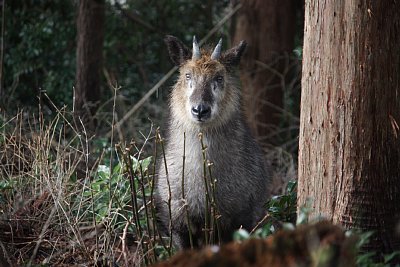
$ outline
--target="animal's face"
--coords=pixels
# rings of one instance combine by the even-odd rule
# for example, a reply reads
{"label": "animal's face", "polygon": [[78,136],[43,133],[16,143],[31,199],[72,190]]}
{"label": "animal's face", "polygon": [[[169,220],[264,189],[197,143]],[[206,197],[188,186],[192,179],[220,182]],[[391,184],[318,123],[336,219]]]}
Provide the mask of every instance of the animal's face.
{"label": "animal's face", "polygon": [[188,123],[193,123],[203,127],[217,123],[227,119],[235,110],[239,109],[239,97],[240,93],[237,84],[237,79],[235,76],[234,67],[239,63],[239,59],[245,46],[244,43],[222,54],[219,49],[219,54],[215,52],[218,48],[218,45],[212,54],[211,51],[203,50],[200,54],[200,50],[194,46],[193,50],[193,54],[178,40],[174,37],[167,37],[166,41],[168,45],[171,58],[175,64],[180,65],[180,73],[179,78],[172,92],[171,107],[174,117],[183,122]]}
{"label": "animal's face", "polygon": [[204,123],[212,121],[219,116],[221,111],[219,107],[225,104],[223,101],[226,94],[226,83],[227,75],[225,67],[217,61],[213,60],[207,60],[205,58],[201,59],[188,61],[181,70],[180,79],[183,85],[183,90],[180,92],[185,98],[184,108],[188,118],[189,119],[196,123]]}

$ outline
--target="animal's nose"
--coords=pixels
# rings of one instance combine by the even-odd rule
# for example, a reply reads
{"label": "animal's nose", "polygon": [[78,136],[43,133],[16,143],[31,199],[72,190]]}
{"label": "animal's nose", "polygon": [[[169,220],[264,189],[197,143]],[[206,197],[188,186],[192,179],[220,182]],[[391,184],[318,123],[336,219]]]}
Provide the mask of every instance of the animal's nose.
{"label": "animal's nose", "polygon": [[210,107],[203,104],[201,104],[195,107],[192,107],[192,109],[191,111],[193,115],[199,119],[203,118],[207,118],[211,113],[211,109]]}

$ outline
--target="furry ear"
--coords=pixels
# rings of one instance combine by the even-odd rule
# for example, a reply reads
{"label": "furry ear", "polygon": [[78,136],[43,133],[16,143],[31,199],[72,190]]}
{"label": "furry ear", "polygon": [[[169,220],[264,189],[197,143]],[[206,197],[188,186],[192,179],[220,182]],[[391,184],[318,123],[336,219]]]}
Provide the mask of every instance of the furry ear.
{"label": "furry ear", "polygon": [[179,66],[183,64],[183,63],[191,58],[192,54],[188,47],[185,46],[179,39],[175,37],[167,34],[164,40],[167,46],[170,57],[173,63],[177,66]]}
{"label": "furry ear", "polygon": [[241,57],[247,45],[246,41],[242,40],[238,45],[224,52],[220,60],[221,64],[222,63],[227,67],[233,67],[237,66],[240,62]]}

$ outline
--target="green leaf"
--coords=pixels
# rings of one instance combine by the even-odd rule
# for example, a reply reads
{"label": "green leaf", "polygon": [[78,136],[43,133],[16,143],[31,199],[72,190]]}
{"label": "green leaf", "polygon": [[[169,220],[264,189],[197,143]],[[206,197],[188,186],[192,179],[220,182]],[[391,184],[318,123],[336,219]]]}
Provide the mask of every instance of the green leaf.
{"label": "green leaf", "polygon": [[150,157],[152,156],[148,157],[140,161],[142,168],[143,171],[145,171],[149,168],[148,167],[152,161],[152,157]]}
{"label": "green leaf", "polygon": [[358,266],[364,266],[368,264],[372,263],[372,258],[375,256],[376,252],[370,252],[358,256],[356,261]]}
{"label": "green leaf", "polygon": [[113,174],[117,174],[118,172],[118,175],[121,171],[121,163],[118,163],[113,169]]}
{"label": "green leaf", "polygon": [[295,226],[291,223],[283,223],[283,229],[288,230],[295,230]]}
{"label": "green leaf", "polygon": [[374,231],[367,231],[369,232],[365,232],[359,235],[359,240],[357,244],[357,247],[360,248],[369,242],[370,238],[374,235]]}
{"label": "green leaf", "polygon": [[297,181],[289,181],[287,187],[287,192],[290,193],[296,192],[297,185]]}
{"label": "green leaf", "polygon": [[390,254],[384,255],[384,262],[387,263],[388,263],[393,260],[396,256],[400,256],[400,251],[396,251]]}
{"label": "green leaf", "polygon": [[108,176],[110,173],[110,168],[108,166],[104,165],[99,165],[97,170],[97,174],[101,175],[105,175],[104,174]]}
{"label": "green leaf", "polygon": [[8,190],[13,189],[14,183],[12,180],[3,180],[1,181],[0,182],[0,190]]}
{"label": "green leaf", "polygon": [[234,240],[237,241],[241,241],[246,240],[250,238],[250,236],[249,232],[248,232],[244,229],[240,229],[236,231],[235,230],[233,237]]}
{"label": "green leaf", "polygon": [[296,225],[299,225],[304,224],[308,222],[308,212],[306,212],[301,208],[296,221]]}

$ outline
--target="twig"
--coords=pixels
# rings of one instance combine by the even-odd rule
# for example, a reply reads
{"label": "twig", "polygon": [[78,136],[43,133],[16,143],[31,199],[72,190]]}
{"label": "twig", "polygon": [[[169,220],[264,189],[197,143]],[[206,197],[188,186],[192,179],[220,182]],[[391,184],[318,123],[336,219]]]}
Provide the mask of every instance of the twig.
{"label": "twig", "polygon": [[192,235],[191,224],[188,208],[185,199],[184,183],[185,169],[186,150],[185,148],[186,146],[186,133],[184,132],[183,150],[183,154],[182,177],[182,186],[181,184],[182,190],[182,199],[184,203],[184,206],[186,214],[187,225],[189,237],[190,245],[193,250],[193,240]]}
{"label": "twig", "polygon": [[[154,250],[154,245],[151,238],[150,223],[149,214],[147,206],[146,196],[144,184],[144,174],[143,170],[142,165],[139,161],[139,159],[138,158],[138,163],[140,175],[140,181],[138,177],[138,179],[139,185],[140,183],[142,193],[144,210],[145,212],[146,225],[149,238],[149,242],[150,248],[147,249],[147,253],[150,250]],[[154,253],[153,252],[154,259],[153,263],[156,261]]]}
{"label": "twig", "polygon": [[277,229],[281,228],[281,223],[268,213],[253,227],[254,228],[250,231],[249,235],[253,234],[256,229],[268,219],[270,219],[271,220],[273,224],[276,228]]}
{"label": "twig", "polygon": [[[57,206],[55,205],[54,205],[51,211],[49,216],[44,225],[39,236],[32,254],[28,264],[28,267],[32,265],[32,263],[36,256],[39,248],[43,240],[44,235],[45,235],[48,228],[49,227],[54,215],[57,210]],[[57,200],[58,202],[61,195],[60,192]]]}
{"label": "twig", "polygon": [[129,262],[128,262],[126,250],[127,250],[126,239],[126,237],[128,230],[129,225],[131,224],[129,220],[127,220],[127,221],[124,228],[122,238],[121,236],[122,245],[121,243],[122,249],[122,255],[124,259],[125,263],[125,266],[129,266]]}
{"label": "twig", "polygon": [[137,15],[136,14],[127,12],[121,5],[121,4],[116,1],[115,3],[115,7],[120,11],[121,11],[124,16],[125,16],[129,19],[139,24],[152,31],[158,32],[160,31],[147,22],[142,19]]}
{"label": "twig", "polygon": [[[125,121],[131,118],[132,114],[133,114],[146,102],[148,98],[162,86],[173,74],[178,68],[176,66],[173,68],[155,85],[134,105],[115,125],[115,127],[120,128]],[[107,136],[110,136],[111,132],[111,131],[107,133]]]}
{"label": "twig", "polygon": [[210,196],[208,187],[207,172],[207,156],[206,152],[207,148],[204,144],[203,139],[203,134],[201,133],[200,132],[198,136],[200,141],[202,151],[203,167],[203,176],[205,188],[205,227],[204,231],[205,237],[205,245],[209,245],[208,233],[210,230],[210,216],[211,218],[210,205],[211,201],[210,200]]}
{"label": "twig", "polygon": [[117,144],[117,148],[120,148],[120,151],[123,157],[124,161],[127,166],[128,171],[129,175],[130,187],[131,192],[130,197],[131,195],[131,201],[133,204],[133,213],[135,221],[136,235],[137,233],[138,238],[142,239],[142,229],[141,229],[139,217],[138,210],[137,196],[135,183],[134,178],[134,172],[131,159],[130,160],[130,155],[125,151],[123,151],[122,147],[118,145]]}
{"label": "twig", "polygon": [[217,180],[213,178],[211,168],[212,170],[213,163],[209,161],[208,160],[207,166],[208,166],[210,181],[211,194],[212,200],[211,198],[212,216],[212,220],[213,218],[212,225],[213,232],[212,235],[214,241],[215,239],[215,227],[218,229],[216,229],[218,236],[218,244],[221,245],[222,238],[221,237],[221,230],[219,221],[220,215],[217,205],[216,200],[216,184]]}
{"label": "twig", "polygon": [[[114,197],[112,185],[113,169],[113,155],[114,149],[110,150],[109,159],[109,181],[108,179],[109,195],[108,216],[106,217],[111,217],[112,205],[113,205]],[[114,92],[113,97],[113,104],[111,129],[110,148],[114,148],[114,126],[116,118],[116,101],[117,91],[121,88],[116,84],[112,87]],[[107,230],[108,234],[104,240],[105,245],[104,248],[106,249],[110,247],[111,241],[110,237],[112,236],[112,231],[111,227],[106,227],[106,232]],[[98,250],[98,244],[97,235],[96,237],[96,244]],[[101,251],[97,251],[98,254]],[[96,225],[96,220],[94,222]]]}
{"label": "twig", "polygon": [[172,202],[172,195],[167,165],[165,150],[164,144],[164,140],[162,139],[160,134],[158,130],[156,133],[156,135],[157,137],[160,142],[162,149],[164,163],[165,167],[166,177],[168,189],[168,201],[169,221],[169,234],[170,238],[169,240],[169,244],[168,253],[170,257],[172,254],[171,250],[172,250],[173,235],[172,234],[172,206],[171,208]]}
{"label": "twig", "polygon": [[[52,106],[56,109],[57,113],[61,115],[61,116],[64,120],[77,136],[80,136],[80,133],[76,130],[65,116],[61,111],[54,103],[47,94],[48,93],[43,93],[43,94],[48,100]],[[83,124],[82,121],[81,123]]]}
{"label": "twig", "polygon": [[3,252],[3,255],[9,265],[9,266],[13,266],[12,262],[4,245],[1,241],[0,239],[0,246]]}
{"label": "twig", "polygon": [[[61,249],[50,255],[41,262],[42,264],[47,265],[51,262],[51,260],[63,254],[70,249],[75,247],[76,243],[76,242],[72,240],[68,242],[68,244]],[[84,242],[90,240],[94,237],[95,233],[93,232],[95,231],[91,232],[82,237],[82,239]],[[104,225],[99,224],[98,223],[97,228],[104,227]],[[85,229],[86,230],[85,228],[80,228],[79,230]],[[90,226],[91,229],[94,226]]]}
{"label": "twig", "polygon": [[242,6],[242,5],[243,4],[239,3],[223,18],[212,28],[204,38],[199,41],[199,45],[201,45],[205,43],[209,38],[223,26],[225,22],[231,18]]}
{"label": "twig", "polygon": [[[154,240],[156,240],[156,232],[162,245],[166,251],[168,251],[168,249],[163,239],[159,230],[156,226],[157,225],[156,218],[156,212],[154,202],[154,195],[155,179],[156,175],[157,151],[157,141],[158,139],[156,134],[154,149],[153,171],[153,176],[150,183],[150,187],[151,192],[150,193],[151,209],[153,221],[153,226]],[[156,132],[160,131],[157,127]]]}

